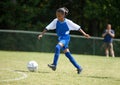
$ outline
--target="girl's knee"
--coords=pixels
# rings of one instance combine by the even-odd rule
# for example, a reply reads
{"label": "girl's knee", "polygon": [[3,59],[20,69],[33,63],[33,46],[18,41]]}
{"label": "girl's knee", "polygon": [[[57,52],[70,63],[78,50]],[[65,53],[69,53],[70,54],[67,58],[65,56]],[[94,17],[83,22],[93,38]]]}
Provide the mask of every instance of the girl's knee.
{"label": "girl's knee", "polygon": [[62,48],[64,45],[64,44],[60,42],[57,44],[60,45]]}
{"label": "girl's knee", "polygon": [[70,52],[68,48],[63,51],[65,53]]}

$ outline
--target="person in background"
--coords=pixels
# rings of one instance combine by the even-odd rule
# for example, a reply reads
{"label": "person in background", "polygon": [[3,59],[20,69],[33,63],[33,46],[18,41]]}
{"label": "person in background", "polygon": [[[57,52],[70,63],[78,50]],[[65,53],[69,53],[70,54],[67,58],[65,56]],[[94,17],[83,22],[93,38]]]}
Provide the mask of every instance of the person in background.
{"label": "person in background", "polygon": [[115,33],[114,30],[111,29],[111,24],[107,24],[107,28],[106,29],[102,35],[103,39],[104,37],[104,42],[103,46],[105,47],[105,51],[106,57],[109,57],[109,50],[111,55],[113,57],[115,57],[114,50],[113,51],[113,46],[112,41],[113,43],[113,38],[115,37]]}

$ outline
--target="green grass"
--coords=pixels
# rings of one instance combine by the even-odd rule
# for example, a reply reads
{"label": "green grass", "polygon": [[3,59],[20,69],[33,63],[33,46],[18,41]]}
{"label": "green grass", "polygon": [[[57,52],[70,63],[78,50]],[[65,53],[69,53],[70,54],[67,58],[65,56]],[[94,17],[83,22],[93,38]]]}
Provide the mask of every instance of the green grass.
{"label": "green grass", "polygon": [[[108,58],[100,56],[82,55],[77,55],[73,54],[74,57],[77,61],[83,68],[83,72],[79,75],[77,74],[76,70],[69,61],[62,53],[60,56],[59,63],[56,71],[54,72],[50,69],[47,66],[48,63],[52,63],[53,55],[55,54],[50,53],[46,53],[28,52],[16,52],[4,51],[0,51],[0,85],[120,85],[120,58]],[[31,61],[29,60],[34,60],[38,62],[39,66],[38,72],[29,72],[26,67],[28,61]],[[21,80],[13,81],[7,81],[7,80],[12,79],[19,78],[23,75],[17,73],[17,72],[21,72],[26,74],[27,76],[27,78]],[[13,71],[8,71],[11,70]],[[6,80],[6,81],[2,81],[5,80]]]}

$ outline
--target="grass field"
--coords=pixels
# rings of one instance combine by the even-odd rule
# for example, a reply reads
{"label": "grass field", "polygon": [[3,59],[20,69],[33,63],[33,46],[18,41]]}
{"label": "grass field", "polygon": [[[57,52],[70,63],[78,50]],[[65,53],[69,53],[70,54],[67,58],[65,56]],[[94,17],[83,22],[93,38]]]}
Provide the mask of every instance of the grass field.
{"label": "grass field", "polygon": [[[120,85],[120,58],[108,58],[100,56],[81,55],[73,55],[75,58],[83,68],[83,72],[79,75],[77,74],[76,70],[68,60],[62,53],[60,56],[59,62],[58,66],[57,71],[53,72],[52,70],[47,67],[47,64],[52,62],[53,56],[53,54],[51,53],[46,53],[28,52],[16,52],[4,51],[0,51],[0,85]],[[29,72],[26,67],[28,61],[31,61],[29,60],[34,60],[38,62],[39,66],[38,72]]]}

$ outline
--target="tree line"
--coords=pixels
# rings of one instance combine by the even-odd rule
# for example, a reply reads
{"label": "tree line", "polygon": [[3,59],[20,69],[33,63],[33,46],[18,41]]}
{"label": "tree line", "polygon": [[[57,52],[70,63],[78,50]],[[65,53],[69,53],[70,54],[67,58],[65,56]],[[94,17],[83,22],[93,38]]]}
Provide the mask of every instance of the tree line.
{"label": "tree line", "polygon": [[[0,15],[1,13],[0,20],[0,29],[8,29],[23,30],[42,31],[48,23],[50,23],[55,17],[55,13],[57,8],[62,7],[67,7],[69,10],[70,11],[67,17],[68,18],[72,20],[76,23],[78,24],[86,31],[91,35],[94,36],[101,36],[101,34],[104,30],[106,28],[106,24],[109,23],[111,24],[113,29],[114,29],[116,34],[116,38],[120,38],[120,0],[3,0],[1,1],[0,2]],[[77,34],[76,32],[73,33]]]}

